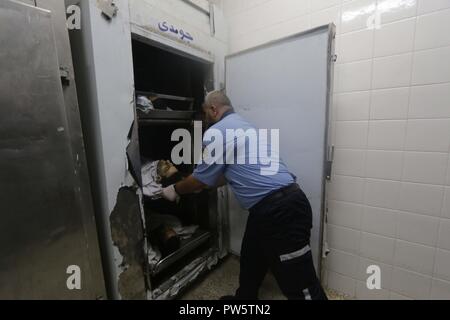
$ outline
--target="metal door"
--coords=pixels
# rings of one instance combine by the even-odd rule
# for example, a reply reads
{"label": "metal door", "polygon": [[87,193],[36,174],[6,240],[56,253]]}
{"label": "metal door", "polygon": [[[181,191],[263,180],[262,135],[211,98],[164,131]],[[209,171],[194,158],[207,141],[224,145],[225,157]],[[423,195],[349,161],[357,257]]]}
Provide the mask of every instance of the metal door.
{"label": "metal door", "polygon": [[[313,226],[311,244],[316,267],[320,268],[320,263],[324,209],[324,198],[326,177],[328,124],[328,113],[331,89],[334,26],[330,25],[311,30],[291,37],[229,56],[226,60],[226,90],[237,112],[260,129],[280,129],[280,155],[289,168],[298,178],[298,182],[310,200],[313,210]],[[242,209],[230,190],[229,195],[229,217],[230,251],[239,255],[248,213]]]}
{"label": "metal door", "polygon": [[64,2],[40,0],[38,4],[48,4],[53,12],[15,1],[3,0],[0,4],[0,250],[0,299],[93,299],[105,296],[105,290],[85,157],[66,26]]}

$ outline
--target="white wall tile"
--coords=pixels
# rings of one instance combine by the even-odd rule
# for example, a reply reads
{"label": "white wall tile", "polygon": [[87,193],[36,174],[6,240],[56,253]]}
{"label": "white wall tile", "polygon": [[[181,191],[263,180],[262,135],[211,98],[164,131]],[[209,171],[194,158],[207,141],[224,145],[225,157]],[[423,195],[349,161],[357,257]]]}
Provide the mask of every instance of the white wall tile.
{"label": "white wall tile", "polygon": [[364,176],[365,156],[366,151],[362,150],[346,149],[335,149],[333,166],[333,170],[335,174],[340,175],[357,176],[362,177]]}
{"label": "white wall tile", "polygon": [[[308,13],[307,7],[301,5],[302,3],[298,1],[294,0],[282,0],[282,4],[280,1],[270,1],[266,2],[259,6],[248,11],[252,16],[250,29],[256,30],[271,26],[297,18],[302,16]],[[261,17],[265,17],[262,20]]]}
{"label": "white wall tile", "polygon": [[263,36],[264,35],[258,34],[256,36],[253,34],[246,34],[248,35],[233,36],[234,41],[230,44],[230,51],[232,52],[236,52],[250,48],[261,44],[265,42],[266,41]]}
{"label": "white wall tile", "polygon": [[367,283],[368,279],[372,273],[367,273],[368,267],[371,266],[377,266],[380,268],[381,276],[381,288],[385,290],[389,290],[391,285],[391,281],[392,273],[393,268],[392,265],[385,264],[378,261],[368,259],[364,258],[360,258],[360,264],[359,271],[357,276],[357,280]]}
{"label": "white wall tile", "polygon": [[336,250],[332,249],[327,257],[327,261],[328,269],[334,272],[350,277],[354,278],[358,271],[359,265],[359,256],[350,254],[343,251]]}
{"label": "white wall tile", "polygon": [[336,147],[343,148],[350,148],[359,149],[367,147],[368,121],[340,121],[336,123],[336,130],[335,143]]}
{"label": "white wall tile", "polygon": [[337,201],[331,200],[329,203],[329,208],[327,216],[329,223],[335,225],[350,228],[356,229],[360,229],[361,225],[361,218],[363,210],[363,206],[357,204],[346,202]]}
{"label": "white wall tile", "polygon": [[[238,0],[236,1],[242,3],[245,5],[245,9],[247,10],[251,9],[255,7],[263,4],[270,1],[274,1],[272,0],[250,0],[242,1]],[[227,0],[223,2],[228,2],[228,0]],[[233,0],[235,1],[237,0]]]}
{"label": "white wall tile", "polygon": [[450,118],[450,84],[438,84],[434,85],[411,87],[411,98],[409,114],[409,118]]}
{"label": "white wall tile", "polygon": [[435,263],[434,276],[443,280],[450,281],[450,251],[443,250],[439,249],[438,248],[436,252]]}
{"label": "white wall tile", "polygon": [[418,9],[418,14],[420,15],[424,14],[443,9],[450,8],[450,0],[419,0]]}
{"label": "white wall tile", "polygon": [[411,77],[412,61],[413,55],[410,53],[406,54],[379,58],[374,59],[373,70],[373,88],[376,89],[410,86]]}
{"label": "white wall tile", "polygon": [[341,0],[314,0],[313,2],[312,0],[310,6],[311,12],[314,12],[329,8],[337,5],[341,4]]}
{"label": "white wall tile", "polygon": [[354,254],[359,254],[360,232],[355,230],[350,229],[331,225],[329,223],[328,228],[327,238],[330,248],[336,249]]}
{"label": "white wall tile", "polygon": [[403,179],[404,181],[428,184],[445,184],[445,176],[447,168],[448,154],[442,153],[414,152],[405,152],[405,159],[403,171]]}
{"label": "white wall tile", "polygon": [[450,119],[434,119],[430,120],[408,120],[407,129],[406,150],[413,151],[423,151],[446,152],[450,151]]}
{"label": "white wall tile", "polygon": [[337,6],[339,7],[334,7],[330,8],[317,12],[311,13],[310,18],[311,28],[313,28],[321,26],[328,24],[333,23],[336,25],[336,34],[340,34],[341,18],[341,7]]}
{"label": "white wall tile", "polygon": [[442,202],[444,194],[444,187],[433,185],[409,183],[402,183],[398,207],[399,210],[439,217],[441,213]]}
{"label": "white wall tile", "polygon": [[442,219],[440,222],[439,233],[437,247],[443,249],[450,251],[450,219]]}
{"label": "white wall tile", "polygon": [[392,290],[408,297],[421,300],[429,298],[431,289],[431,278],[423,275],[395,267],[393,271],[392,284]]}
{"label": "white wall tile", "polygon": [[242,11],[237,13],[232,16],[228,17],[229,35],[232,39],[254,30],[253,22],[255,19],[254,12]]}
{"label": "white wall tile", "polygon": [[278,23],[266,28],[262,29],[260,33],[263,35],[264,43],[285,37],[293,35],[300,32],[305,31],[309,29],[309,18],[306,16],[302,16]]}
{"label": "white wall tile", "polygon": [[392,264],[394,255],[395,245],[395,239],[385,237],[369,233],[361,232],[361,241],[360,252],[361,256],[366,257],[366,258],[388,264]]}
{"label": "white wall tile", "polygon": [[[223,4],[223,9],[224,13],[228,18],[228,19],[233,15],[243,11],[247,9],[247,3],[246,1],[232,0],[226,0],[222,2]],[[269,0],[264,0],[267,1],[271,1]]]}
{"label": "white wall tile", "polygon": [[370,120],[397,120],[406,119],[408,115],[409,95],[410,90],[408,86],[404,88],[387,89],[379,90],[374,90],[372,93],[372,98],[370,110]]}
{"label": "white wall tile", "polygon": [[450,282],[445,281],[436,279],[433,279],[432,284],[431,295],[431,299],[434,300],[450,300]]}
{"label": "white wall tile", "polygon": [[340,32],[341,13],[341,9],[340,6],[336,6],[338,7],[334,7],[330,8],[317,12],[312,13],[310,16],[310,27],[312,28],[324,25],[331,23],[334,23],[336,26],[336,33],[339,34]]}
{"label": "white wall tile", "polygon": [[[247,0],[225,0],[225,13],[229,26],[229,49],[231,53],[331,22],[337,25],[336,51],[338,59],[335,69],[333,92],[344,94],[335,96],[332,111],[333,121],[331,129],[331,141],[336,147],[333,180],[330,184],[328,221],[330,225],[329,239],[334,252],[340,252],[327,261],[337,272],[330,271],[330,287],[361,299],[396,299],[427,298],[450,299],[449,251],[439,250],[435,266],[433,284],[423,274],[430,275],[430,265],[434,262],[433,247],[448,248],[448,221],[441,218],[450,219],[450,168],[449,146],[450,92],[450,33],[444,31],[450,28],[450,0]],[[397,239],[393,261],[397,265],[396,274],[392,277],[392,266],[360,257],[359,245],[369,246],[366,255],[373,251],[375,258],[387,254],[370,245],[376,241],[366,239],[378,235],[385,246],[390,236]],[[361,271],[363,265],[369,263],[381,266],[383,291],[370,291],[364,286],[368,275]],[[377,1],[381,20],[381,29],[369,30],[367,25],[376,8]],[[359,259],[359,271],[352,277],[345,277],[355,272],[355,261]],[[360,242],[362,229],[365,241]],[[392,281],[396,281],[396,288],[391,288]]]}
{"label": "white wall tile", "polygon": [[368,145],[369,149],[384,150],[403,150],[405,141],[406,129],[406,121],[396,121],[370,121],[369,128],[369,132]]}
{"label": "white wall tile", "polygon": [[342,35],[339,39],[340,43],[339,46],[339,62],[346,63],[361,60],[366,60],[372,58],[373,54],[373,36],[374,30],[365,29],[360,31],[349,33]]}
{"label": "white wall tile", "polygon": [[366,176],[372,178],[392,180],[400,180],[402,175],[403,156],[403,152],[387,151],[380,151],[370,150],[367,151],[366,170]]}
{"label": "white wall tile", "polygon": [[374,56],[377,57],[393,55],[411,52],[413,48],[416,18],[406,20],[389,24],[382,25],[380,29],[375,29],[374,52]]}
{"label": "white wall tile", "polygon": [[345,201],[349,202],[362,203],[363,197],[363,192],[365,180],[361,178],[336,175],[332,177],[329,193],[330,199],[335,200]]}
{"label": "white wall tile", "polygon": [[397,219],[396,216],[397,212],[392,210],[385,209],[373,207],[365,207],[363,213],[361,224],[361,230],[366,232],[394,238],[396,235],[396,223]]}
{"label": "white wall tile", "polygon": [[375,13],[376,7],[376,1],[372,0],[357,0],[342,4],[342,16],[341,29],[342,33],[345,33],[358,30],[367,28],[367,21],[369,17]]}
{"label": "white wall tile", "polygon": [[433,268],[435,249],[431,247],[421,245],[399,240],[397,240],[396,245],[394,262],[395,266],[412,271],[431,276],[433,273]]}
{"label": "white wall tile", "polygon": [[449,10],[445,10],[418,17],[417,20],[415,47],[416,50],[428,49],[450,45],[450,33],[445,31],[450,30],[450,8]]}
{"label": "white wall tile", "polygon": [[356,92],[341,94],[336,95],[335,99],[336,107],[336,120],[369,120],[370,96],[370,91],[363,91],[361,92]]}
{"label": "white wall tile", "polygon": [[436,246],[438,227],[439,229],[439,219],[437,218],[426,216],[402,212],[397,215],[397,238],[403,240],[416,243],[421,244],[428,246]]}
{"label": "white wall tile", "polygon": [[450,188],[448,187],[445,188],[444,202],[441,216],[444,218],[450,219]]}
{"label": "white wall tile", "polygon": [[416,52],[414,55],[414,59],[412,77],[412,85],[418,85],[433,84],[446,82],[450,82],[450,59],[448,58],[450,55],[450,47],[446,47],[442,48]]}
{"label": "white wall tile", "polygon": [[371,89],[372,69],[372,60],[365,60],[367,61],[362,61],[343,64],[340,65],[338,82],[339,88],[339,92],[363,91]]}
{"label": "white wall tile", "polygon": [[385,208],[394,209],[396,208],[400,191],[401,183],[395,181],[379,180],[367,179],[366,184],[364,198],[364,203],[369,206]]}
{"label": "white wall tile", "polygon": [[361,281],[357,281],[356,288],[356,298],[359,300],[388,300],[389,298],[389,291],[381,289],[382,290],[376,290],[378,289],[371,290],[367,288],[367,284],[366,283]]}
{"label": "white wall tile", "polygon": [[355,295],[356,284],[356,280],[352,278],[344,276],[334,272],[330,271],[328,273],[328,284],[329,288],[331,288],[338,291],[338,292],[343,293],[351,297],[354,297]]}
{"label": "white wall tile", "polygon": [[399,0],[379,0],[377,10],[381,15],[381,22],[386,23],[408,18],[416,15],[417,0],[397,1]]}

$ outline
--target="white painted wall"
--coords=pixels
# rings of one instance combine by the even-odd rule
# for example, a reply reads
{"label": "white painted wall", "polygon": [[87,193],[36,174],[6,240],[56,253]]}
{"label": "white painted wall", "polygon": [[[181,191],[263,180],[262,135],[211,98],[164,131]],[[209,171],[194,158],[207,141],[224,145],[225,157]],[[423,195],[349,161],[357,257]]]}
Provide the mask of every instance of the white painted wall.
{"label": "white painted wall", "polygon": [[[219,88],[223,87],[224,77],[224,58],[227,52],[228,46],[228,31],[224,16],[219,2],[214,2],[215,33],[211,35],[210,21],[209,17],[200,11],[180,0],[129,0],[130,4],[130,16],[132,32],[143,37],[162,43],[167,46],[207,61],[214,63],[215,82],[215,87]],[[190,34],[195,39],[192,41],[181,41],[180,36],[169,32],[161,32],[158,25],[163,22],[167,22],[167,24]],[[205,7],[204,0],[202,7]]]}
{"label": "white painted wall", "polygon": [[[331,288],[360,299],[450,299],[450,32],[450,0],[223,0],[224,10],[229,28],[229,52],[233,53],[256,45],[323,24],[334,22],[337,26],[337,51],[339,58],[336,66],[332,131],[332,140],[336,147],[334,174],[329,193],[328,239],[331,252],[326,262],[325,283]],[[366,267],[373,264],[380,265],[382,272],[382,290],[370,291],[365,287]],[[367,19],[376,12],[380,13],[381,28],[375,30],[367,28]]]}

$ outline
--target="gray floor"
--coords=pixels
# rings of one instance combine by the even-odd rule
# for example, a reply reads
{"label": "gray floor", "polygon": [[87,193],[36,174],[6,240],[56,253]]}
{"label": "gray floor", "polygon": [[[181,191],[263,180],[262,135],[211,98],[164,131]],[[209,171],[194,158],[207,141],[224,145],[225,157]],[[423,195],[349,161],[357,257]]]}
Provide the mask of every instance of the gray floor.
{"label": "gray floor", "polygon": [[[233,295],[238,286],[239,268],[239,259],[234,256],[229,256],[205,276],[197,280],[195,284],[179,299],[184,300],[216,300],[225,295]],[[260,290],[259,298],[263,300],[285,300],[284,296],[281,292],[272,274],[268,273],[264,281]],[[330,300],[345,300],[344,296],[332,291],[327,291],[327,294]]]}
{"label": "gray floor", "polygon": [[[239,258],[232,256],[230,256],[213,269],[214,270],[197,281],[181,298],[183,300],[216,300],[222,296],[227,295],[234,294],[238,286],[239,268]],[[285,299],[278,287],[277,283],[272,275],[268,274],[265,279],[260,291],[260,299],[267,300],[283,300]]]}

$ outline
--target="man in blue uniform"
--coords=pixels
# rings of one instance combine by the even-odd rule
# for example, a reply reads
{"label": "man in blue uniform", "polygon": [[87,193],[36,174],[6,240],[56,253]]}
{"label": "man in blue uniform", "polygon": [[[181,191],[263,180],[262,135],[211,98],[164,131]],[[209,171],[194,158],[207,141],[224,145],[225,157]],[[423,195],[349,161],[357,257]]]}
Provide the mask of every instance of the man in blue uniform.
{"label": "man in blue uniform", "polygon": [[[234,112],[231,102],[224,93],[216,91],[207,95],[203,108],[206,120],[212,125],[208,130],[222,133],[224,140],[223,151],[224,161],[204,162],[198,165],[192,175],[182,181],[163,190],[163,197],[174,202],[182,195],[198,192],[206,188],[216,187],[228,183],[242,206],[250,212],[242,244],[240,266],[239,288],[235,295],[227,298],[240,299],[257,299],[260,286],[269,268],[273,273],[284,295],[289,299],[321,300],[327,298],[315,272],[310,246],[310,234],[312,226],[312,211],[309,201],[296,182],[295,176],[291,174],[281,159],[270,159],[277,162],[270,165],[278,169],[268,174],[262,174],[267,162],[262,160],[252,149],[244,145],[245,161],[229,161],[229,154],[236,155],[237,149],[242,150],[235,144],[236,140],[227,138],[229,130],[244,132],[248,130],[256,130],[251,124]],[[204,140],[204,148],[208,148],[211,142]],[[267,151],[271,153],[272,145],[267,142]],[[234,152],[227,152],[227,148],[234,148]]]}

